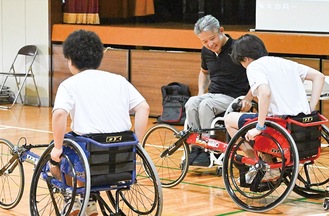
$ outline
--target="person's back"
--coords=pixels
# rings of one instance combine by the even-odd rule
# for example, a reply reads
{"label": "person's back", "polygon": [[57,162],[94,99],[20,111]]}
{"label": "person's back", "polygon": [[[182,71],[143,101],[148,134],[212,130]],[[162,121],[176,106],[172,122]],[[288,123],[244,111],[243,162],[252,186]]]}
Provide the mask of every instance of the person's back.
{"label": "person's back", "polygon": [[[135,114],[135,121],[134,128],[137,138],[141,140],[145,132],[148,121],[149,107],[143,96],[127,81],[124,77],[103,71],[97,70],[102,60],[104,50],[103,45],[100,39],[94,32],[82,30],[77,30],[69,35],[63,44],[63,52],[65,57],[68,61],[68,66],[73,76],[61,83],[57,92],[53,109],[53,114],[52,123],[54,142],[54,147],[51,152],[50,171],[55,178],[61,179],[58,165],[61,160],[63,140],[66,132],[67,122],[69,114],[72,120],[71,127],[72,131],[78,135],[94,133],[106,133],[126,131],[131,129],[130,113]],[[91,200],[86,210],[86,214],[90,216],[94,216],[98,215],[95,200]],[[80,210],[80,201],[76,198],[71,214],[76,216]],[[84,183],[77,181],[79,185]]]}
{"label": "person's back", "polygon": [[[231,137],[243,126],[247,119],[258,117],[256,127],[248,131],[245,137],[248,140],[252,140],[264,130],[266,129],[265,120],[268,115],[296,115],[300,113],[308,114],[315,110],[323,87],[324,79],[324,75],[318,71],[310,67],[277,57],[269,57],[265,45],[261,39],[251,34],[247,34],[240,37],[236,42],[232,51],[231,57],[234,62],[241,65],[246,68],[249,83],[253,96],[257,97],[258,101],[258,114],[230,112],[225,118],[225,126],[228,132]],[[307,97],[303,84],[304,80],[308,80],[312,81],[312,94],[309,103]]]}
{"label": "person's back", "polygon": [[77,134],[98,133],[118,132],[128,130],[131,128],[130,114],[129,110],[137,105],[141,100],[140,95],[126,79],[120,75],[98,70],[86,70],[71,77],[63,82],[58,91],[59,95],[64,91],[71,96],[71,104],[65,105],[65,101],[62,101],[63,98],[57,97],[55,103],[54,108],[60,106],[65,107],[66,105],[68,110],[72,110],[70,113],[72,121],[71,129]]}
{"label": "person's back", "polygon": [[307,97],[304,88],[303,83],[309,67],[297,63],[289,60],[278,57],[264,56],[250,63],[247,68],[247,73],[253,93],[257,96],[258,92],[254,87],[264,83],[268,84],[271,91],[271,95],[270,106],[268,112],[269,115],[296,115],[302,112],[306,114],[310,113]]}

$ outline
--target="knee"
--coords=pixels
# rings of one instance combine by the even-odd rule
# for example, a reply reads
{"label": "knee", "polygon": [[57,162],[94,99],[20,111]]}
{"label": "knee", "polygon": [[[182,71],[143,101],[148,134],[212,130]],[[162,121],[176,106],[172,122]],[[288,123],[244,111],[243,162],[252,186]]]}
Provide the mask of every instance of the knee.
{"label": "knee", "polygon": [[238,121],[241,115],[241,113],[236,112],[232,112],[228,114],[224,117],[224,121],[225,127],[229,128],[233,128],[238,129]]}
{"label": "knee", "polygon": [[199,100],[197,96],[193,96],[189,98],[185,105],[186,112],[187,111],[189,111],[194,109],[197,110],[198,108]]}
{"label": "knee", "polygon": [[230,113],[225,116],[224,117],[224,124],[226,129],[228,133],[231,137],[235,134],[238,129],[238,118],[239,120],[238,114],[240,113],[231,112],[233,113]]}
{"label": "knee", "polygon": [[208,100],[204,100],[202,101],[201,101],[198,108],[199,112],[214,112],[214,108],[211,104],[206,101]]}
{"label": "knee", "polygon": [[231,123],[232,119],[231,121],[232,117],[232,113],[230,113],[225,116],[224,117],[224,121],[225,127],[230,127]]}

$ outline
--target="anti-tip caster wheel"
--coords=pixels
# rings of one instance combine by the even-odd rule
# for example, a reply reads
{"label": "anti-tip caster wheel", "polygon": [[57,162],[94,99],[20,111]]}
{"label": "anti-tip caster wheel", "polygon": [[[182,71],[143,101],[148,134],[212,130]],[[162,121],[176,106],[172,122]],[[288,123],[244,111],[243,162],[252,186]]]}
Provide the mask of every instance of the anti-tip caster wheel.
{"label": "anti-tip caster wheel", "polygon": [[329,208],[329,199],[325,199],[323,203],[323,208],[327,211]]}
{"label": "anti-tip caster wheel", "polygon": [[222,176],[222,167],[217,167],[216,171],[216,175],[220,177]]}

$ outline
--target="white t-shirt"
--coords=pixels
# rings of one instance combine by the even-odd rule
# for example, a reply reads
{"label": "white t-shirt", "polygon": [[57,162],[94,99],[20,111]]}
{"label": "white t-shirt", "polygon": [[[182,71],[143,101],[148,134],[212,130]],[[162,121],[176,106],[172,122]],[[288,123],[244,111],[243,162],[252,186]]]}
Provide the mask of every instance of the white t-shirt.
{"label": "white t-shirt", "polygon": [[75,75],[67,79],[61,83],[58,89],[53,109],[53,111],[60,108],[66,110],[70,115],[72,121],[71,126],[72,131],[78,134],[119,132],[123,131],[130,130],[132,125],[130,119],[130,110],[145,100],[145,98],[123,77],[119,75],[99,70],[86,70]]}
{"label": "white t-shirt", "polygon": [[250,63],[247,68],[247,75],[253,96],[258,96],[257,87],[262,84],[268,84],[271,90],[271,95],[268,115],[296,115],[302,112],[306,114],[310,114],[310,110],[307,97],[303,83],[307,74],[309,67],[289,60],[278,57],[265,56]]}

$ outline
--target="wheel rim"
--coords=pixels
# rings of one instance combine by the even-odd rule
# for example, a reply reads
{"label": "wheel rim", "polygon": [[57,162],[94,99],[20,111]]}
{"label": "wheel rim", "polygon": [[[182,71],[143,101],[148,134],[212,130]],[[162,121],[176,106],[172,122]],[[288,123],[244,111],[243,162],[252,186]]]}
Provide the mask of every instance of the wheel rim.
{"label": "wheel rim", "polygon": [[146,133],[142,142],[143,146],[146,150],[150,156],[156,168],[160,178],[162,187],[168,188],[173,187],[180,183],[184,178],[187,174],[189,165],[185,162],[188,160],[189,149],[188,146],[184,143],[180,148],[170,155],[166,155],[162,157],[160,155],[179,139],[176,135],[178,134],[178,131],[174,128],[168,125],[161,124],[153,127]]}

